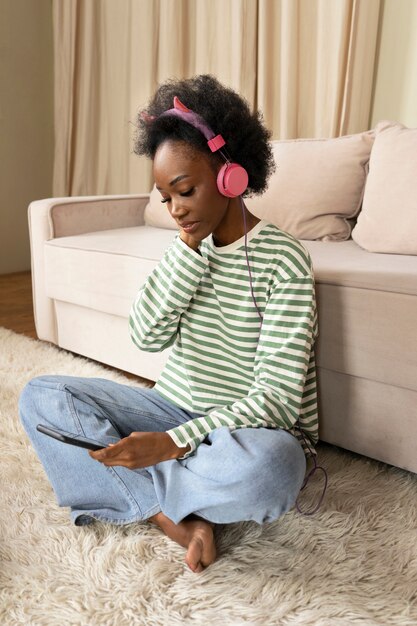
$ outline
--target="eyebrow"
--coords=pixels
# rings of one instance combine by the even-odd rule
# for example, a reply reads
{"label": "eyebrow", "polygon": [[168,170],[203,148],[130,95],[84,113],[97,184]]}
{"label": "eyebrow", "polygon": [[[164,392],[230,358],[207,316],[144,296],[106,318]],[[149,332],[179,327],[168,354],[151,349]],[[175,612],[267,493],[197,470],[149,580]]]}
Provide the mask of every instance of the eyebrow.
{"label": "eyebrow", "polygon": [[[178,176],[169,183],[170,186],[174,186],[175,184],[188,177],[190,177],[190,175],[183,174],[185,175],[180,175]],[[159,190],[161,190],[162,189],[157,186],[156,188]]]}

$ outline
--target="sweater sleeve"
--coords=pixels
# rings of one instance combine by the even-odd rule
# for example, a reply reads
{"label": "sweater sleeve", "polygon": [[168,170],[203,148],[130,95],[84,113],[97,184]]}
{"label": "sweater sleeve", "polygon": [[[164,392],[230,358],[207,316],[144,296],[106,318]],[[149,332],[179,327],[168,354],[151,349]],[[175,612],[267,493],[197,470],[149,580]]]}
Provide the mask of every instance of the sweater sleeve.
{"label": "sweater sleeve", "polygon": [[[204,416],[196,418],[167,432],[179,447],[191,446],[191,450],[180,458],[185,458],[194,452],[197,447],[211,431],[223,426],[231,429],[264,427],[289,429],[293,428],[299,418],[302,406],[302,399],[309,367],[313,354],[315,338],[318,334],[314,282],[313,276],[300,276],[277,284],[270,297],[265,310],[255,358],[253,383],[246,396],[226,406],[215,409]],[[311,433],[315,432],[315,425],[311,425]]]}
{"label": "sweater sleeve", "polygon": [[188,246],[177,236],[172,245],[168,248],[160,262],[150,275],[141,289],[131,308],[129,319],[129,325],[131,337],[136,346],[145,351],[154,352],[161,351],[171,345],[175,339],[181,315],[187,308],[207,267],[208,261]]}

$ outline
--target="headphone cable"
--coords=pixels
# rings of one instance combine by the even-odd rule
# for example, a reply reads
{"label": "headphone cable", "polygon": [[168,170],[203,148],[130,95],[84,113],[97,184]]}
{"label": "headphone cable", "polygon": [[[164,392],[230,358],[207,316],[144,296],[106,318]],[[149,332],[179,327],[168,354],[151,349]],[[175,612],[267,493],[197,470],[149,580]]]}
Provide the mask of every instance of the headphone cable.
{"label": "headphone cable", "polygon": [[[310,479],[318,469],[324,473],[325,481],[323,492],[315,508],[311,511],[304,512],[300,508],[298,502],[298,496],[295,504],[298,512],[303,515],[308,516],[312,515],[318,511],[322,503],[327,489],[328,479],[328,475],[326,469],[322,466],[317,464],[316,455],[311,449],[299,424],[299,419],[298,422],[298,429],[310,454],[313,458],[314,466],[305,477],[302,485],[300,489],[300,492],[305,489]],[[246,211],[242,196],[239,196],[242,209],[244,226],[245,240],[245,253],[249,276],[250,289],[253,301],[261,321],[262,322],[263,318],[255,298],[251,271],[250,267],[247,242],[247,232]]]}
{"label": "headphone cable", "polygon": [[262,323],[263,317],[259,308],[254,294],[252,277],[250,265],[249,261],[247,241],[247,231],[246,212],[246,208],[243,201],[242,196],[238,196],[241,204],[243,217],[244,226],[245,244],[245,251],[247,267],[248,267],[249,279],[251,295],[259,317]]}

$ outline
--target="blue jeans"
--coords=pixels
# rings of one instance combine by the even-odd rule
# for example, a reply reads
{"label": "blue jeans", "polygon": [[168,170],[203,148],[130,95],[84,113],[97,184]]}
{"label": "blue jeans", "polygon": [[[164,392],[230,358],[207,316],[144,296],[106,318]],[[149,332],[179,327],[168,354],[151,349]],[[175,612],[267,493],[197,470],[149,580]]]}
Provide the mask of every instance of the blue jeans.
{"label": "blue jeans", "polygon": [[116,524],[125,524],[145,520],[161,511],[176,524],[192,513],[215,523],[230,523],[251,519],[260,524],[274,521],[293,506],[300,490],[306,470],[305,456],[299,441],[288,432],[280,429],[252,428],[233,430],[223,427],[211,432],[193,454],[186,459],[165,461],[143,469],[132,470],[121,466],[107,467],[91,458],[85,449],[62,443],[37,431],[36,424],[41,423],[97,440],[105,444],[114,442],[134,431],[163,432],[198,416],[167,401],[155,390],[116,383],[106,379],[48,375],[32,379],[22,391],[19,402],[20,417],[51,483],[60,506],[71,507],[71,518],[76,525],[91,523],[93,518]]}

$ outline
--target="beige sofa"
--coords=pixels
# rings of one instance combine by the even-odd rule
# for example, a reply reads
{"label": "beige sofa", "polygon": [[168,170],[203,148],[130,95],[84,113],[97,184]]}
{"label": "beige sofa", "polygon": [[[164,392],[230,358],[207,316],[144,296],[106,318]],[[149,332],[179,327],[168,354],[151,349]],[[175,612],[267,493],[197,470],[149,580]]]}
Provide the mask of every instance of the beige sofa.
{"label": "beige sofa", "polygon": [[[395,220],[407,220],[407,228],[395,226],[393,214],[387,219],[390,203],[389,192],[378,188],[386,183],[388,166],[392,169],[392,141],[409,146],[409,139],[417,140],[416,132],[394,122],[384,121],[368,132],[334,139],[293,140],[273,142],[277,167],[265,196],[246,202],[254,213],[275,223],[301,240],[311,255],[315,272],[320,331],[317,344],[320,426],[320,438],[325,441],[417,473],[417,229],[409,214],[410,208],[417,214],[417,189],[410,206],[403,198],[405,180],[401,178],[401,190],[390,182],[389,189],[396,194]],[[176,234],[172,221],[153,190],[152,194],[115,196],[56,198],[34,201],[29,205],[29,215],[35,319],[38,336],[71,351],[152,380],[156,380],[170,350],[157,354],[140,352],[131,342],[128,327],[129,310],[138,290]],[[417,160],[414,156],[414,168],[410,168],[410,185],[414,184]],[[401,157],[401,150],[395,150],[395,164]],[[381,171],[384,153],[390,156]],[[379,220],[386,221],[383,229]]]}

